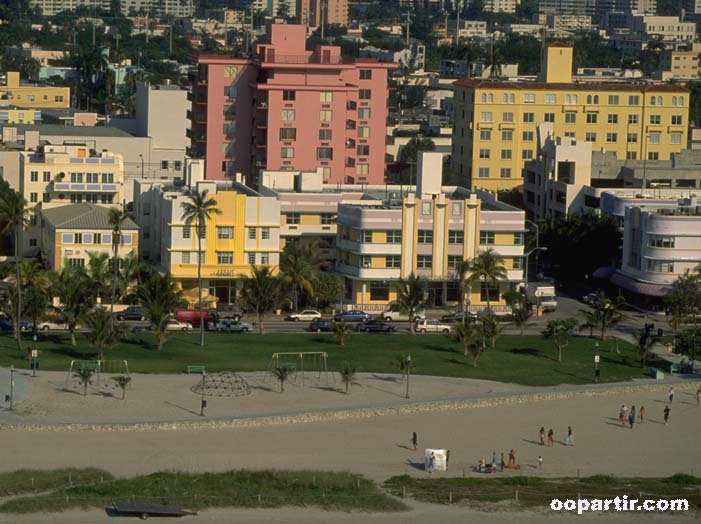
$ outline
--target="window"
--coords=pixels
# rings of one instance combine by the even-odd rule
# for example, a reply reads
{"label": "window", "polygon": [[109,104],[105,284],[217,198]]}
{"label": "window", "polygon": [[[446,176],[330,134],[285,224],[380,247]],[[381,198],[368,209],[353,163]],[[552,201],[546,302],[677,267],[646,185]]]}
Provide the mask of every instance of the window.
{"label": "window", "polygon": [[534,139],[534,132],[532,131],[523,131],[522,134],[522,140],[525,141],[533,141]]}
{"label": "window", "polygon": [[325,141],[332,140],[332,130],[330,129],[320,129],[319,132],[319,140]]}
{"label": "window", "polygon": [[361,237],[362,243],[372,243],[373,239],[372,231],[367,230],[363,230],[361,233]]}
{"label": "window", "polygon": [[280,140],[282,140],[292,141],[296,140],[296,128],[282,128],[279,130],[279,134]]}
{"label": "window", "polygon": [[63,102],[64,100],[63,96],[55,96],[54,99],[55,102]]}
{"label": "window", "polygon": [[598,120],[598,115],[595,113],[587,113],[586,116],[586,123],[589,124],[596,124]]}
{"label": "window", "polygon": [[74,236],[74,243],[77,244],[82,244],[83,242],[83,234],[81,233],[76,233]]}
{"label": "window", "polygon": [[114,183],[114,173],[103,173],[101,177],[102,181],[102,183]]}
{"label": "window", "polygon": [[233,239],[234,237],[234,228],[231,226],[219,226],[221,227],[217,227],[217,235],[219,239]]}
{"label": "window", "polygon": [[38,180],[38,171],[31,171],[30,174],[30,181],[33,182],[37,182]]}
{"label": "window", "polygon": [[368,80],[372,79],[372,70],[366,69],[362,69],[359,71],[360,79],[361,80]]}
{"label": "window", "polygon": [[656,145],[660,143],[660,133],[650,133],[648,136],[648,143],[654,145]]}
{"label": "window", "polygon": [[264,240],[269,240],[270,238],[270,228],[264,227],[266,228],[261,228],[261,239]]}
{"label": "window", "polygon": [[459,216],[462,215],[462,208],[463,204],[460,202],[452,202],[451,205],[451,214],[455,216]]}
{"label": "window", "polygon": [[294,101],[296,98],[296,92],[293,90],[283,90],[283,101]]}
{"label": "window", "polygon": [[294,121],[295,119],[295,110],[293,109],[282,109],[281,114],[281,120],[284,121]]}
{"label": "window", "polygon": [[609,143],[616,143],[617,141],[617,133],[607,133],[606,136],[606,142]]}
{"label": "window", "polygon": [[248,253],[247,260],[248,260],[248,264],[253,265],[255,265],[256,261],[256,257],[255,253]]}
{"label": "window", "polygon": [[361,119],[367,119],[371,118],[371,112],[370,108],[359,108],[358,111],[358,118]]}
{"label": "window", "polygon": [[578,98],[577,95],[566,95],[565,98],[565,104],[572,105],[570,104],[575,104],[575,106],[578,102]]}
{"label": "window", "polygon": [[648,155],[648,160],[659,160],[659,152],[649,152]]}
{"label": "window", "polygon": [[629,160],[636,160],[637,158],[637,152],[633,151],[628,151],[626,155],[626,159]]}
{"label": "window", "polygon": [[235,86],[224,86],[224,96],[228,98],[236,98],[237,94],[237,87]]}
{"label": "window", "polygon": [[321,168],[322,172],[322,177],[324,182],[327,182],[331,177],[331,168],[329,167],[323,167]]}
{"label": "window", "polygon": [[661,123],[661,116],[659,115],[650,115],[650,124],[653,125],[660,125]]}
{"label": "window", "polygon": [[649,235],[649,241],[648,245],[652,248],[675,248],[675,237],[671,236]]}
{"label": "window", "polygon": [[480,115],[480,121],[483,122],[488,123],[492,122],[492,112],[481,112]]}
{"label": "window", "polygon": [[654,97],[656,96],[651,96],[650,101],[650,105],[653,106],[662,106],[662,97],[660,96]]}
{"label": "window", "polygon": [[425,201],[421,202],[421,214],[424,215],[431,215],[432,211],[432,202],[428,201]]}
{"label": "window", "polygon": [[237,67],[233,66],[225,66],[224,69],[224,77],[231,78],[236,76],[238,69]]}
{"label": "window", "polygon": [[462,261],[462,256],[458,255],[448,255],[447,260],[447,265],[448,269],[454,270],[458,268]]}
{"label": "window", "polygon": [[616,114],[608,114],[607,117],[607,123],[610,124],[618,124],[618,115]]}
{"label": "window", "polygon": [[576,122],[576,113],[565,113],[565,123],[568,124],[575,124]]}
{"label": "window", "polygon": [[627,136],[627,142],[630,143],[637,143],[638,139],[638,137],[637,133],[628,133]]}
{"label": "window", "polygon": [[511,93],[507,94],[508,93],[503,93],[502,96],[502,104],[515,104],[515,94]]}
{"label": "window", "polygon": [[432,255],[418,255],[417,258],[417,268],[420,269],[432,269]]}
{"label": "window", "polygon": [[502,141],[512,141],[513,139],[513,132],[511,131],[502,131],[501,136]]}
{"label": "window", "polygon": [[51,172],[47,171],[44,171],[43,174],[43,181],[46,182],[50,182],[51,180]]}
{"label": "window", "polygon": [[640,97],[636,95],[632,95],[628,97],[628,105],[639,105],[640,101]]}
{"label": "window", "polygon": [[529,149],[525,149],[523,150],[522,151],[522,159],[527,160],[533,159],[533,151]]}
{"label": "window", "polygon": [[494,245],[495,243],[495,232],[483,231],[481,232],[480,233],[480,245]]}
{"label": "window", "polygon": [[233,264],[233,252],[217,252],[217,264]]}
{"label": "window", "polygon": [[490,174],[490,168],[486,167],[479,167],[478,172],[478,177],[481,178],[489,178]]}
{"label": "window", "polygon": [[514,122],[514,113],[512,112],[505,112],[502,114],[502,118],[503,122],[511,123]]}
{"label": "window", "polygon": [[680,145],[682,142],[682,134],[680,133],[671,133],[670,136],[670,144],[675,145]]}
{"label": "window", "polygon": [[671,124],[674,125],[682,125],[682,121],[683,121],[682,115],[672,115],[671,120]]}
{"label": "window", "polygon": [[480,130],[480,140],[483,141],[487,141],[491,140],[491,130]]}
{"label": "window", "polygon": [[71,267],[84,267],[85,265],[85,260],[81,258],[69,258],[68,261],[68,265]]}
{"label": "window", "polygon": [[586,103],[589,104],[595,104],[595,105],[599,104],[599,96],[597,95],[591,96],[593,95],[587,95],[586,99]]}
{"label": "window", "polygon": [[356,174],[359,175],[365,175],[369,174],[369,164],[365,163],[360,163],[356,164]]}
{"label": "window", "polygon": [[262,253],[261,256],[261,265],[268,265],[269,263],[270,257],[269,253]]}
{"label": "window", "polygon": [[396,244],[401,243],[401,230],[388,230],[386,233],[386,242],[389,244]]}
{"label": "window", "polygon": [[544,122],[555,122],[555,113],[545,113],[544,116]]}
{"label": "window", "polygon": [[70,177],[72,183],[81,183],[83,182],[83,178],[82,173],[78,173],[72,172]]}
{"label": "window", "polygon": [[31,193],[30,194],[30,202],[33,203],[38,202],[38,194],[39,193],[33,192]]}
{"label": "window", "polygon": [[369,89],[360,89],[359,92],[359,99],[362,100],[370,100],[371,98],[371,90]]}
{"label": "window", "polygon": [[448,243],[451,244],[457,244],[459,245],[464,243],[464,231],[456,230],[450,230],[448,236]]}
{"label": "window", "polygon": [[390,256],[386,256],[385,259],[385,264],[386,268],[397,269],[401,268],[401,256],[399,255],[392,255]]}
{"label": "window", "polygon": [[490,149],[480,149],[479,152],[479,158],[482,159],[489,159],[491,155]]}
{"label": "window", "polygon": [[332,119],[332,111],[330,110],[321,110],[320,113],[320,121],[323,122],[330,122]]}
{"label": "window", "polygon": [[51,201],[51,194],[49,193],[43,193],[42,198],[42,202],[47,203]]}
{"label": "window", "polygon": [[183,239],[190,239],[191,237],[191,227],[189,226],[184,226],[183,228],[182,235]]}
{"label": "window", "polygon": [[188,252],[183,252],[181,255],[181,263],[189,265],[190,263],[190,253]]}
{"label": "window", "polygon": [[199,238],[204,239],[206,238],[206,232],[207,232],[206,228],[206,224],[201,224],[197,230],[197,234]]}
{"label": "window", "polygon": [[281,158],[290,158],[288,159],[294,158],[294,148],[281,148]]}
{"label": "window", "polygon": [[523,258],[514,258],[513,261],[512,265],[512,269],[518,270],[523,269],[524,265],[524,263]]}
{"label": "window", "polygon": [[609,95],[608,98],[608,104],[611,105],[618,105],[619,103],[619,96],[617,95]]}
{"label": "window", "polygon": [[502,168],[504,167],[500,168],[500,178],[511,178],[511,172],[512,172],[511,168]]}
{"label": "window", "polygon": [[93,243],[96,244],[102,244],[102,237],[101,233],[97,232],[93,234]]}
{"label": "window", "polygon": [[502,149],[501,152],[501,159],[503,160],[512,159],[512,150],[508,149]]}
{"label": "window", "polygon": [[649,272],[670,273],[674,273],[674,264],[672,261],[656,260],[648,260],[647,269]]}
{"label": "window", "polygon": [[554,94],[545,94],[544,97],[544,103],[547,104],[555,104],[556,102],[556,95]]}
{"label": "window", "polygon": [[331,103],[333,99],[333,93],[330,91],[321,91],[320,94],[320,102],[323,103]]}
{"label": "window", "polygon": [[385,301],[389,300],[390,286],[389,282],[383,281],[371,281],[369,286],[370,290],[370,300],[375,301]]}
{"label": "window", "polygon": [[364,126],[360,126],[362,127],[358,127],[358,137],[361,138],[366,138],[370,137],[370,127]]}
{"label": "window", "polygon": [[320,216],[320,223],[323,225],[329,225],[334,224],[336,220],[336,216],[334,214],[328,213],[322,213]]}
{"label": "window", "polygon": [[523,98],[524,104],[534,104],[535,102],[535,94],[531,93],[524,93]]}
{"label": "window", "polygon": [[419,230],[418,233],[418,243],[421,244],[432,244],[433,242],[433,231],[431,230]]}
{"label": "window", "polygon": [[332,160],[333,158],[333,149],[328,147],[321,147],[317,148],[317,159],[322,160]]}
{"label": "window", "polygon": [[514,233],[514,245],[523,245],[524,237],[523,233],[516,232],[518,233]]}
{"label": "window", "polygon": [[300,213],[286,213],[286,224],[300,224]]}
{"label": "window", "polygon": [[369,145],[358,145],[357,148],[357,154],[360,156],[368,156],[370,153]]}
{"label": "window", "polygon": [[523,122],[526,123],[530,123],[534,122],[534,113],[530,112],[528,112],[523,114]]}
{"label": "window", "polygon": [[638,115],[636,114],[632,114],[628,115],[628,124],[633,125],[637,125],[638,123]]}
{"label": "window", "polygon": [[480,282],[480,301],[485,302],[489,301],[492,302],[498,302],[500,293],[498,285],[491,285],[485,282]]}

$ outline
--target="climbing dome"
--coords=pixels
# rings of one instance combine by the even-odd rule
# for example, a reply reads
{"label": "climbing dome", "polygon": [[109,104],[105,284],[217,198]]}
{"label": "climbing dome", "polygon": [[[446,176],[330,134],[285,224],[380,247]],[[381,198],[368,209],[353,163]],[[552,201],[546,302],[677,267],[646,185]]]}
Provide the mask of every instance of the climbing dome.
{"label": "climbing dome", "polygon": [[229,372],[206,373],[196,384],[191,387],[191,392],[201,395],[212,397],[238,397],[250,394],[250,388],[246,380],[237,373]]}

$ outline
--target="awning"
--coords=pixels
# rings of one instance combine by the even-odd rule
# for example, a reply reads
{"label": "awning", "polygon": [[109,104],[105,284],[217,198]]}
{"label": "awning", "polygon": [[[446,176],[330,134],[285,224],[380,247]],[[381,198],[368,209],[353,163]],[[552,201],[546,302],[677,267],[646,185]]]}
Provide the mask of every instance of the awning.
{"label": "awning", "polygon": [[598,279],[604,279],[608,280],[615,272],[617,270],[613,267],[607,266],[605,267],[601,267],[597,269],[593,272],[592,277]]}
{"label": "awning", "polygon": [[664,297],[672,291],[671,285],[657,284],[641,282],[634,279],[623,274],[617,272],[611,276],[610,280],[612,284],[616,285],[632,292],[644,295],[656,297]]}

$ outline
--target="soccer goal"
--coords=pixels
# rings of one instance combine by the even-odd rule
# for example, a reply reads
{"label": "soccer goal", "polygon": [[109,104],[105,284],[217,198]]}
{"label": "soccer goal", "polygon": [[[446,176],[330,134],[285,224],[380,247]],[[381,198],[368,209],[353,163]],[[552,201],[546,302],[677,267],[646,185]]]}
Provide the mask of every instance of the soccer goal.
{"label": "soccer goal", "polygon": [[323,381],[328,385],[330,379],[327,366],[327,360],[328,356],[326,352],[277,352],[272,355],[269,367],[269,371],[279,367],[286,367],[293,370],[288,381],[293,384],[298,383],[303,386],[308,381],[309,383]]}

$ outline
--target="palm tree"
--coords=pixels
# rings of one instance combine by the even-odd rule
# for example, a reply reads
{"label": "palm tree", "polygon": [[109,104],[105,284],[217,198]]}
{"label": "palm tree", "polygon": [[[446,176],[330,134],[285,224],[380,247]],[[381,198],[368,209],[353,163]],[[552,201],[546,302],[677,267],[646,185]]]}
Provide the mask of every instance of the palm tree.
{"label": "palm tree", "polygon": [[160,353],[166,339],[168,321],[172,318],[176,309],[183,303],[182,292],[178,287],[171,275],[153,272],[152,276],[144,281],[137,289],[137,295],[141,304],[149,318],[152,327],[156,335],[158,345],[157,349]]}
{"label": "palm tree", "polygon": [[[465,312],[466,301],[465,296],[470,285],[469,276],[472,266],[472,262],[467,260],[463,260],[455,267],[455,277],[458,283],[460,302],[460,309],[461,313]],[[464,321],[464,314],[463,319]]]}
{"label": "palm tree", "polygon": [[119,275],[118,273],[119,288],[118,292],[123,300],[132,303],[137,300],[136,294],[140,284],[147,280],[151,276],[152,270],[151,266],[145,261],[140,259],[132,253],[129,253],[119,261]]}
{"label": "palm tree", "polygon": [[479,339],[480,334],[478,326],[472,323],[464,322],[456,322],[450,334],[450,338],[462,346],[464,356],[467,357],[469,352],[473,357],[473,367],[477,367],[477,362],[482,350],[482,345]]}
{"label": "palm tree", "polygon": [[287,365],[284,365],[273,368],[271,371],[273,375],[277,378],[280,383],[281,393],[285,392],[284,391],[284,384],[292,373],[293,369]]}
{"label": "palm tree", "polygon": [[311,296],[314,292],[313,284],[314,280],[314,273],[312,267],[307,258],[300,253],[294,251],[290,253],[284,254],[281,263],[282,280],[288,285],[292,286],[293,304],[294,311],[297,311],[299,306],[299,294],[300,288]]}
{"label": "palm tree", "polygon": [[549,320],[543,333],[544,338],[553,340],[558,350],[557,362],[562,362],[562,351],[568,344],[569,338],[574,332],[577,326],[577,320],[573,318]]}
{"label": "palm tree", "polygon": [[642,329],[636,337],[641,368],[643,370],[651,352],[652,347],[660,340],[660,337],[654,334],[648,329]]}
{"label": "palm tree", "polygon": [[122,375],[112,377],[113,381],[114,380],[120,388],[122,392],[122,396],[121,399],[124,400],[125,398],[127,388],[132,379],[130,376]]}
{"label": "palm tree", "polygon": [[112,228],[112,249],[113,255],[112,266],[113,270],[112,291],[110,310],[110,314],[114,317],[114,306],[116,301],[119,276],[119,260],[118,258],[119,248],[121,241],[121,232],[123,223],[126,221],[127,217],[126,213],[121,209],[113,207],[109,209],[108,216],[108,221]]}
{"label": "palm tree", "polygon": [[[48,274],[37,260],[21,261],[20,270],[20,277],[22,286],[26,290],[23,296],[22,313],[31,319],[34,333],[36,333],[38,319],[44,316],[48,303],[48,289],[50,285]],[[7,311],[8,317],[15,318],[17,301],[16,286],[17,279],[16,275],[8,275],[7,280],[13,284],[13,291],[8,298],[7,306],[10,306]]]}
{"label": "palm tree", "polygon": [[614,300],[601,296],[595,305],[593,311],[585,310],[580,310],[580,312],[588,321],[584,324],[586,327],[593,326],[600,328],[600,338],[603,342],[607,330],[620,323],[624,318],[619,310],[623,303],[623,299],[620,297]]}
{"label": "palm tree", "polygon": [[17,192],[13,190],[5,190],[0,195],[0,232],[7,234],[9,233],[14,235],[14,253],[16,276],[16,309],[14,327],[18,348],[21,354],[22,348],[20,327],[22,308],[22,284],[20,272],[21,262],[21,236],[23,229],[29,225],[29,211],[26,200]]}
{"label": "palm tree", "polygon": [[83,395],[86,396],[87,394],[87,388],[91,381],[92,376],[95,371],[91,368],[81,368],[75,372],[75,376],[78,378],[80,383],[83,387]]}
{"label": "palm tree", "polygon": [[97,304],[98,298],[104,299],[107,290],[109,278],[109,254],[102,252],[88,252],[88,268],[87,272],[89,281],[89,285],[95,301]]}
{"label": "palm tree", "polygon": [[472,262],[470,267],[471,273],[469,280],[472,282],[478,281],[484,283],[486,291],[487,303],[487,310],[491,312],[490,303],[490,291],[492,285],[498,285],[499,281],[507,278],[507,272],[504,266],[503,261],[493,249],[489,249],[479,253]]}
{"label": "palm tree", "polygon": [[98,350],[98,360],[103,361],[105,350],[111,348],[119,339],[123,334],[123,330],[121,326],[113,325],[112,315],[106,310],[100,307],[98,307],[84,316],[85,323],[89,330],[86,335],[91,344]]}
{"label": "palm tree", "polygon": [[479,324],[481,336],[490,343],[491,348],[494,349],[496,345],[496,340],[501,330],[497,320],[496,315],[490,314],[482,314],[479,319],[480,324]]}
{"label": "palm tree", "polygon": [[341,368],[339,372],[341,380],[345,386],[345,394],[348,394],[350,389],[350,385],[357,384],[356,379],[356,367],[345,360],[341,365]]}
{"label": "palm tree", "polygon": [[511,309],[512,313],[512,324],[520,330],[520,334],[523,335],[525,325],[529,317],[529,313],[525,295],[516,290],[506,292],[502,296]]}
{"label": "palm tree", "polygon": [[351,329],[348,323],[343,321],[334,323],[333,327],[335,336],[340,345],[343,347],[345,346],[345,342],[348,337],[351,333]]}
{"label": "palm tree", "polygon": [[398,284],[396,300],[392,303],[392,307],[398,308],[403,313],[408,315],[410,324],[410,331],[413,336],[416,333],[414,324],[415,314],[420,307],[426,303],[426,298],[428,287],[428,280],[416,275],[412,272],[406,279],[400,278]]}
{"label": "palm tree", "polygon": [[241,298],[246,306],[256,313],[258,324],[260,334],[264,334],[263,315],[271,310],[279,303],[280,295],[280,279],[274,276],[269,266],[251,266],[251,276],[244,281]]}
{"label": "palm tree", "polygon": [[202,280],[201,276],[202,254],[202,239],[206,234],[207,221],[211,220],[212,216],[221,214],[221,210],[217,206],[217,201],[208,195],[208,189],[200,191],[192,190],[187,193],[188,201],[182,203],[181,206],[183,211],[182,216],[187,227],[189,227],[194,223],[198,242],[197,261],[198,299],[200,318],[200,345],[204,347],[205,327],[202,297]]}
{"label": "palm tree", "polygon": [[52,274],[52,293],[59,298],[62,307],[54,307],[61,322],[66,324],[70,333],[72,346],[76,346],[75,331],[78,322],[83,319],[93,306],[92,300],[92,294],[89,288],[87,273],[83,267],[64,266],[59,273]]}

